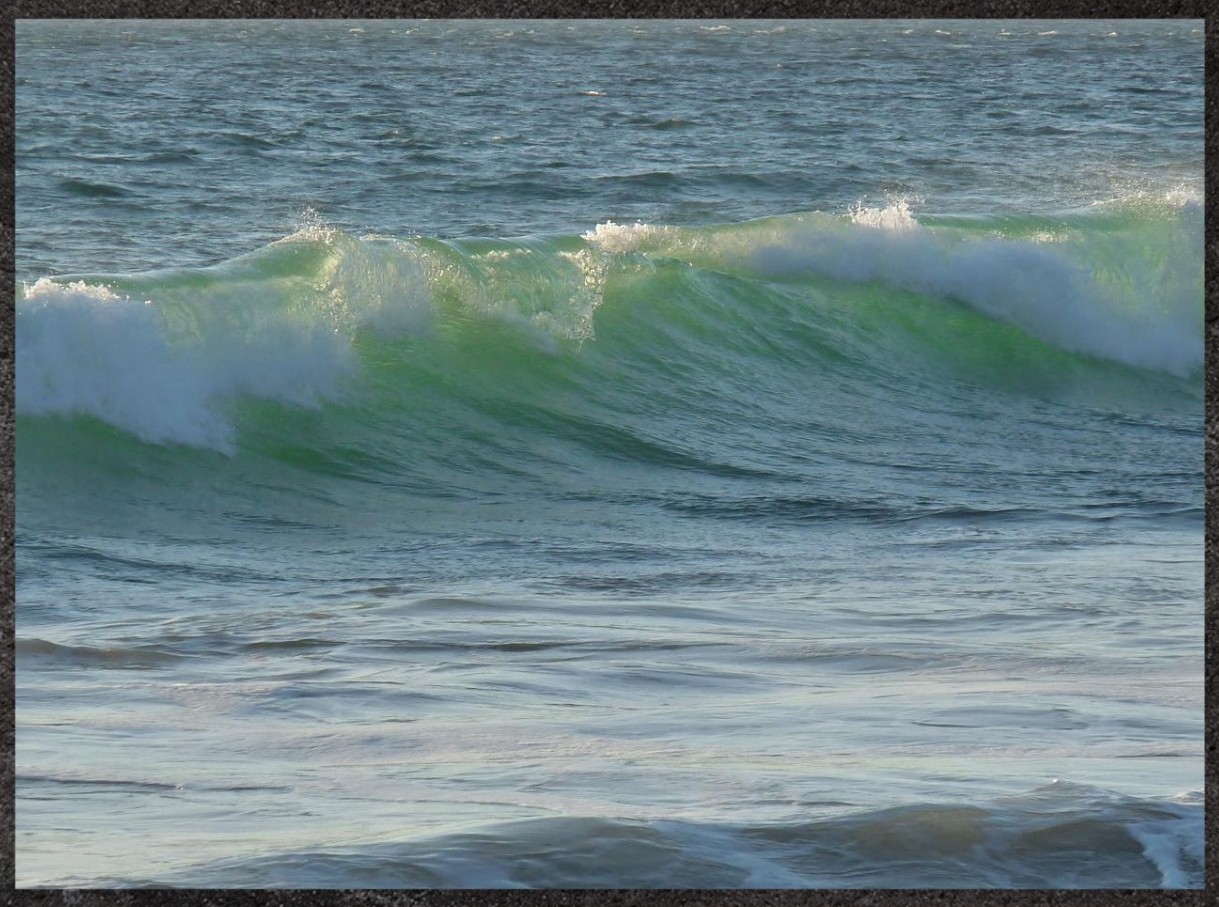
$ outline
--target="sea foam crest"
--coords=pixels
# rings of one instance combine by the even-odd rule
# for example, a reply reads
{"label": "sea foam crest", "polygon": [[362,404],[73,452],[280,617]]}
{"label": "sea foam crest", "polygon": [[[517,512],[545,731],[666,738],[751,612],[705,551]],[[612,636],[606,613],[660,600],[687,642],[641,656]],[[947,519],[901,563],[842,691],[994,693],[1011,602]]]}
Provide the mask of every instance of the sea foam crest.
{"label": "sea foam crest", "polygon": [[160,316],[151,302],[118,295],[107,288],[76,282],[64,286],[44,278],[25,290],[16,312],[16,401],[19,414],[90,414],[126,428],[143,439],[156,442],[175,441],[223,449],[230,443],[226,427],[211,406],[206,373],[199,362],[172,349],[164,335]]}
{"label": "sea foam crest", "polygon": [[912,212],[908,200],[899,200],[882,208],[865,206],[858,203],[850,209],[849,218],[853,224],[893,231],[906,231],[916,229],[919,225]]}
{"label": "sea foam crest", "polygon": [[648,251],[658,242],[672,238],[678,233],[677,229],[669,226],[647,224],[640,222],[632,224],[619,224],[612,221],[608,221],[597,225],[591,230],[583,234],[582,238],[608,252],[626,253],[633,252]]}
{"label": "sea foam crest", "polygon": [[191,313],[191,318],[169,318],[157,301],[120,294],[106,286],[77,281],[64,284],[44,277],[26,288],[18,299],[16,325],[16,396],[18,413],[30,415],[91,415],[153,443],[178,443],[233,453],[235,432],[225,405],[235,395],[253,396],[308,407],[337,394],[340,378],[351,366],[350,344],[327,326],[271,317],[252,320],[237,332],[214,322],[221,317],[204,311]]}
{"label": "sea foam crest", "polygon": [[1199,217],[1189,204],[1176,210],[1175,235],[1153,249],[1107,247],[1080,234],[1072,239],[1018,239],[972,234],[965,238],[947,230],[923,227],[901,202],[886,209],[856,209],[839,229],[795,229],[752,250],[747,263],[768,277],[811,274],[853,282],[877,282],[894,289],[960,300],[994,318],[1007,321],[1060,348],[1129,365],[1186,376],[1201,368],[1203,360],[1200,311],[1202,283]]}
{"label": "sea foam crest", "polygon": [[1177,814],[1131,823],[1127,830],[1142,848],[1145,856],[1160,871],[1162,888],[1180,888],[1193,886],[1197,877],[1201,876],[1204,863],[1205,820],[1201,809],[1180,810]]}

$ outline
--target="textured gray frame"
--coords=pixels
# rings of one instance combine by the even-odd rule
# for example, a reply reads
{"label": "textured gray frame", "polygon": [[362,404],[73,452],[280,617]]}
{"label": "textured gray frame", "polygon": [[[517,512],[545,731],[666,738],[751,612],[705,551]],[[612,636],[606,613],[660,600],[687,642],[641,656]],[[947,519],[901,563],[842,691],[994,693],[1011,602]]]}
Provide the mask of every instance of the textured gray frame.
{"label": "textured gray frame", "polygon": [[[0,268],[4,281],[5,305],[0,310],[0,694],[0,786],[0,904],[131,905],[298,905],[308,907],[344,903],[436,907],[559,905],[630,907],[640,905],[769,907],[773,905],[967,905],[1199,905],[1215,902],[1219,890],[1214,871],[1219,852],[1216,846],[1216,713],[1212,699],[1217,664],[1215,596],[1219,527],[1214,507],[1219,489],[1219,424],[1215,413],[1219,381],[1210,361],[1219,348],[1219,304],[1215,299],[1215,275],[1219,266],[1219,234],[1213,209],[1206,210],[1206,419],[1205,646],[1206,722],[1206,888],[1192,891],[892,891],[536,890],[532,891],[188,890],[102,890],[15,889],[15,679],[14,444],[15,316],[15,20],[43,18],[789,18],[1206,18],[1204,0],[1064,0],[803,0],[710,0],[596,0],[576,6],[569,0],[427,0],[401,4],[386,0],[177,0],[18,0],[0,25],[0,93],[5,101],[0,122],[0,161],[4,162],[0,196]],[[1207,196],[1219,189],[1214,153],[1219,136],[1219,104],[1215,94],[1217,17],[1205,21]]]}

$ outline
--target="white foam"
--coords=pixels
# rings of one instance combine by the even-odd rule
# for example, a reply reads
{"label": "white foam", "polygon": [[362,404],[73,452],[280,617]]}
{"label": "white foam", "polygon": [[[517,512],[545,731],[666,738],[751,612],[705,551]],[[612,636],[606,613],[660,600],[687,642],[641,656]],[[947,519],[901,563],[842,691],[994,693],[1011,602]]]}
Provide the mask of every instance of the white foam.
{"label": "white foam", "polygon": [[915,229],[919,226],[911,211],[909,202],[905,200],[898,200],[882,208],[866,207],[858,204],[850,209],[849,215],[851,222],[859,225],[894,231],[905,231]]}
{"label": "white foam", "polygon": [[1196,887],[1201,880],[1204,858],[1205,822],[1201,807],[1195,807],[1177,816],[1132,824],[1128,828],[1129,832],[1142,847],[1146,857],[1161,872],[1161,888],[1177,888]]}
{"label": "white foam", "polygon": [[1089,207],[1121,211],[1142,209],[1167,214],[1174,211],[1187,214],[1193,213],[1201,216],[1204,199],[1204,189],[1200,184],[1183,181],[1168,185],[1151,183],[1145,178],[1115,174],[1110,176],[1111,196],[1091,201]]}
{"label": "white foam", "polygon": [[637,222],[633,224],[619,224],[612,221],[597,224],[594,229],[583,234],[583,238],[609,252],[623,253],[645,251],[659,240],[672,237],[676,228],[665,226],[658,226]]}
{"label": "white foam", "polygon": [[44,278],[26,289],[16,308],[16,401],[19,414],[91,414],[128,430],[153,443],[174,441],[226,450],[231,444],[231,429],[213,408],[206,374],[200,363],[172,348],[163,334],[161,319],[151,302],[119,296],[105,287],[76,282],[64,286]]}
{"label": "white foam", "polygon": [[192,312],[189,318],[169,318],[156,300],[121,295],[106,286],[79,281],[65,284],[44,278],[25,288],[17,303],[16,395],[18,412],[30,415],[90,415],[128,431],[145,441],[205,447],[231,454],[234,450],[234,430],[226,404],[240,394],[311,407],[338,393],[339,379],[351,366],[350,344],[326,323],[272,315],[246,316],[237,326],[224,310]]}
{"label": "white foam", "polygon": [[293,232],[284,238],[275,241],[270,245],[288,244],[305,240],[330,241],[339,235],[339,231],[325,221],[317,210],[311,206],[305,208],[298,213]]}
{"label": "white foam", "polygon": [[959,300],[1065,350],[1186,376],[1203,365],[1200,253],[1195,263],[1185,247],[1174,263],[1155,260],[1088,263],[1088,250],[1069,243],[997,238],[969,238],[920,226],[904,202],[884,209],[855,209],[843,229],[795,230],[753,251],[748,262],[763,274],[782,276],[810,273],[852,282],[877,282],[896,289]]}
{"label": "white foam", "polygon": [[354,342],[365,330],[383,336],[430,333],[437,315],[434,289],[469,313],[519,323],[541,349],[554,352],[563,340],[581,343],[593,335],[593,314],[600,304],[610,256],[591,246],[558,254],[545,269],[532,268],[534,254],[527,247],[463,259],[417,242],[371,237],[358,239],[324,224],[313,212],[306,212],[293,234],[252,255],[181,279],[165,274],[126,278],[127,295],[108,284],[43,280],[24,288],[17,305],[17,410],[24,415],[90,415],[153,443],[191,445],[233,454],[236,449],[233,401],[241,397],[261,398],[304,408],[340,398],[358,363]]}

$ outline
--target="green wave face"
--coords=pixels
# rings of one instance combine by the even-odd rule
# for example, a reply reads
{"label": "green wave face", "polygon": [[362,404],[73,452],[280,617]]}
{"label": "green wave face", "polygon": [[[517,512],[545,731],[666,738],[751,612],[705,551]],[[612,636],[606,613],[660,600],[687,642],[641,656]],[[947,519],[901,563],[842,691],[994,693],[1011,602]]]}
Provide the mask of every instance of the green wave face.
{"label": "green wave face", "polygon": [[915,219],[903,205],[833,216],[815,213],[695,229],[604,223],[580,236],[452,241],[351,235],[315,224],[256,252],[210,268],[40,281],[24,288],[18,303],[18,407],[24,433],[46,416],[97,421],[147,442],[237,453],[242,447],[313,448],[318,424],[351,425],[419,451],[442,450],[460,440],[497,462],[511,462],[509,447],[542,437],[607,456],[662,460],[698,456],[696,438],[675,454],[671,439],[703,431],[711,451],[749,430],[858,435],[861,400],[871,422],[948,412],[966,421],[1001,397],[1004,407],[1047,398],[1101,407],[1197,409],[1202,363],[1201,207],[1192,201],[1136,200],[1053,217]]}

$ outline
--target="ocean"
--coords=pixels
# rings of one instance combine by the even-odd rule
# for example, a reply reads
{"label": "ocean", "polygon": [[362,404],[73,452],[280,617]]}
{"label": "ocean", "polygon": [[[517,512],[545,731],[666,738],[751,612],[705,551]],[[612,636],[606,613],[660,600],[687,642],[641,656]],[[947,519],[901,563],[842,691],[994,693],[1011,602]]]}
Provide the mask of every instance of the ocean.
{"label": "ocean", "polygon": [[1203,38],[1201,21],[23,21],[16,26],[16,880],[19,887],[1200,888],[1203,884]]}

